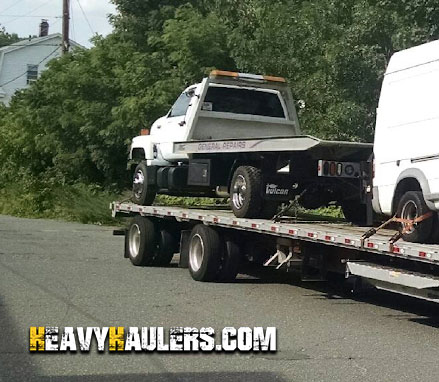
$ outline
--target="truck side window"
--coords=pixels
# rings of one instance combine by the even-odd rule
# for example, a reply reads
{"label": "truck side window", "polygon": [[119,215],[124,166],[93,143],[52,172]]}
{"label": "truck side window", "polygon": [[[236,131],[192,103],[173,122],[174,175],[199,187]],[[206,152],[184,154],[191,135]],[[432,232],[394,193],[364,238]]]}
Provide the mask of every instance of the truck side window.
{"label": "truck side window", "polygon": [[172,107],[168,117],[172,117],[183,116],[185,115],[189,106],[191,99],[190,95],[186,93],[182,93],[178,98]]}
{"label": "truck side window", "polygon": [[217,112],[223,112],[239,114],[247,114],[280,118],[285,118],[285,114],[279,97],[276,93],[255,90],[210,86],[206,94],[205,103],[212,103],[212,111]]}

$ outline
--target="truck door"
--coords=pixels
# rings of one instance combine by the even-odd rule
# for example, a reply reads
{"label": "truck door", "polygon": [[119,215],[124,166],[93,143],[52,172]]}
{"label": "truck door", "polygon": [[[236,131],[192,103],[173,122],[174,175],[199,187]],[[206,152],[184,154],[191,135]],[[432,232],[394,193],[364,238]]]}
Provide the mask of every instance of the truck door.
{"label": "truck door", "polygon": [[171,160],[185,159],[184,156],[172,154],[173,144],[174,142],[183,141],[187,139],[188,123],[187,119],[190,115],[192,107],[192,103],[194,102],[195,87],[193,87],[185,90],[177,99],[166,117],[162,118],[158,124],[155,127],[154,135],[158,144],[161,156],[167,160]]}
{"label": "truck door", "polygon": [[186,90],[179,96],[166,117],[162,119],[160,124],[156,126],[156,130],[154,133],[159,143],[159,148],[164,159],[171,160],[180,159],[174,154],[172,154],[173,142],[187,140],[188,122],[187,120],[191,112],[193,102],[196,97],[194,97],[195,91],[195,86]]}

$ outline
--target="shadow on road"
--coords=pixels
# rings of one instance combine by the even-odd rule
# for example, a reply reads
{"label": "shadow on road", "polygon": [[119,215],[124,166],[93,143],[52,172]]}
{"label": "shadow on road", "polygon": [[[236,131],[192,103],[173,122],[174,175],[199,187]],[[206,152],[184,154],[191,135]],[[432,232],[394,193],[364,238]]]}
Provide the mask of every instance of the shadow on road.
{"label": "shadow on road", "polygon": [[302,281],[298,272],[286,272],[260,266],[250,265],[246,265],[241,276],[235,281],[239,284],[281,284],[295,286],[305,289],[312,292],[303,296],[307,297],[321,299],[334,300],[334,303],[347,305],[365,303],[388,308],[394,310],[396,314],[388,314],[384,316],[398,320],[406,320],[435,328],[439,328],[439,304],[406,296],[380,290],[370,287],[360,291],[352,291],[345,282],[345,278],[341,275],[330,274],[327,281],[323,282],[307,281]]}

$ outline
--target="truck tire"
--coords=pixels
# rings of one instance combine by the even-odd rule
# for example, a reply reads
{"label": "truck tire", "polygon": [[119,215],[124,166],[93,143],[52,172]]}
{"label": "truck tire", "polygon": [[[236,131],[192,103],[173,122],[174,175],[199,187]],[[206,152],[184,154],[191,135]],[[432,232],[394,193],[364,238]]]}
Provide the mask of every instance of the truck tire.
{"label": "truck tire", "polygon": [[235,171],[231,182],[230,193],[230,199],[231,207],[235,216],[241,218],[255,218],[260,217],[261,208],[263,200],[261,196],[261,185],[262,179],[261,174],[261,170],[252,166],[239,166]]}
{"label": "truck tire", "polygon": [[[426,204],[421,191],[407,191],[401,198],[398,204],[397,212],[397,216],[406,219],[414,219],[427,213],[430,211]],[[428,241],[432,232],[433,220],[431,217],[414,225],[412,229],[408,232],[403,234],[404,241],[410,242],[423,243]],[[400,223],[400,231],[404,230],[404,225]]]}
{"label": "truck tire", "polygon": [[156,246],[155,255],[151,265],[158,266],[165,266],[169,265],[177,249],[177,243],[175,233],[167,229],[161,229],[157,232],[156,241]]}
{"label": "truck tire", "polygon": [[142,266],[151,265],[156,249],[156,237],[154,223],[149,219],[141,216],[137,216],[133,218],[127,233],[128,237],[127,242],[127,246],[128,256],[132,264],[136,266]]}
{"label": "truck tire", "polygon": [[345,201],[341,202],[342,211],[346,220],[358,226],[367,226],[367,209],[366,205],[354,200],[353,201],[349,200],[350,201]]}
{"label": "truck tire", "polygon": [[222,282],[231,282],[235,280],[238,273],[242,258],[241,254],[241,250],[234,240],[228,237],[225,238],[225,239],[223,256],[219,272],[217,276],[217,281]]}
{"label": "truck tire", "polygon": [[223,245],[221,242],[219,233],[212,228],[199,223],[193,229],[189,241],[189,270],[193,279],[197,281],[215,281],[220,269],[221,259],[223,255]]}
{"label": "truck tire", "polygon": [[136,166],[133,176],[133,180],[132,199],[135,204],[146,206],[151,205],[154,201],[156,194],[156,188],[152,185],[148,185],[147,180],[147,166],[145,162],[141,162]]}

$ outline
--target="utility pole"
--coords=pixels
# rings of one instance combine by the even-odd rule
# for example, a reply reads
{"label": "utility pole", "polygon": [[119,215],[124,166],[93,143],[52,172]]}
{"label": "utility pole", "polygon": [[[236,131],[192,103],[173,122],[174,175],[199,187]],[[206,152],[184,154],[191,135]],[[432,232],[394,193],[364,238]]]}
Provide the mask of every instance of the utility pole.
{"label": "utility pole", "polygon": [[62,53],[63,55],[67,53],[68,53],[70,45],[69,32],[70,10],[70,0],[63,0],[63,15],[62,36]]}

